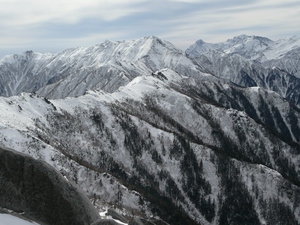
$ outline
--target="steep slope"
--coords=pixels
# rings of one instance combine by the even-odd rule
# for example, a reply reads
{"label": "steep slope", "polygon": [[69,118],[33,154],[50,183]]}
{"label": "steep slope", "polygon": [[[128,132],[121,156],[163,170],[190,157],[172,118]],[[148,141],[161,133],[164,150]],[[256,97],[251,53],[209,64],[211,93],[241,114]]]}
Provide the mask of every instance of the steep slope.
{"label": "steep slope", "polygon": [[88,90],[95,90],[99,89],[111,92],[128,83],[134,78],[141,75],[145,75],[166,67],[185,75],[195,76],[201,73],[195,65],[185,56],[184,52],[178,49],[170,43],[153,36],[136,40],[115,42],[107,41],[101,44],[85,48],[81,47],[73,49],[69,49],[54,55],[28,52],[18,55],[13,55],[5,57],[0,61],[0,84],[2,96],[10,96],[19,94],[22,92],[37,92],[44,97],[57,99],[71,96],[78,96],[83,94]]}
{"label": "steep slope", "polygon": [[278,93],[283,97],[295,104],[299,106],[300,102],[299,93],[300,95],[300,78],[298,73],[299,69],[300,38],[292,37],[294,38],[280,40],[275,42],[263,37],[241,35],[222,43],[214,44],[205,43],[201,40],[197,42],[186,50],[187,56],[192,59],[195,64],[204,67],[209,72],[219,77],[224,78],[244,87],[249,87],[258,86],[272,90]]}
{"label": "steep slope", "polygon": [[274,92],[259,88],[242,88],[221,80],[217,81],[203,75],[201,79],[186,77],[167,68],[148,76],[138,77],[114,93],[88,91],[84,96],[51,101],[28,94],[21,96],[0,99],[0,139],[3,145],[16,149],[44,160],[61,171],[61,173],[81,186],[95,204],[100,205],[107,202],[127,210],[127,214],[142,214],[147,217],[159,217],[173,225],[180,224],[299,224],[300,201],[299,144],[300,110]]}
{"label": "steep slope", "polygon": [[245,58],[254,60],[261,57],[262,53],[275,43],[271,40],[264,37],[254,36],[240,35],[228,40],[224,42],[214,44],[206,43],[201,39],[187,49],[186,52],[192,58],[199,55],[204,54],[212,50],[214,50],[228,54],[233,54],[235,53],[240,55]]}
{"label": "steep slope", "polygon": [[[295,36],[294,37],[286,38],[275,41],[273,41],[265,37],[255,36],[249,36],[242,34],[244,35],[237,36],[224,42],[212,44],[213,43],[206,43],[201,39],[197,41],[186,50],[186,53],[192,58],[199,55],[204,54],[212,50],[216,50],[225,54],[238,54],[244,58],[252,60],[256,60],[263,63],[278,59],[283,59],[289,54],[293,52],[299,51],[300,43],[300,38]],[[295,63],[298,61],[295,59]]]}
{"label": "steep slope", "polygon": [[0,96],[10,96],[26,92],[36,92],[40,95],[52,99],[58,99],[73,96],[83,95],[87,90],[103,90],[112,93],[120,87],[127,84],[137,76],[143,76],[164,68],[169,68],[183,75],[191,77],[201,77],[205,74],[224,78],[244,87],[258,86],[275,91],[288,100],[299,106],[300,102],[300,77],[299,72],[300,39],[296,37],[288,38],[275,41],[262,37],[241,35],[222,43],[212,44],[200,40],[183,52],[170,43],[153,36],[130,41],[122,41],[116,42],[106,41],[101,44],[85,48],[81,47],[66,50],[56,54],[41,54],[30,51],[17,55],[6,56],[0,60]]}
{"label": "steep slope", "polygon": [[24,217],[35,221],[45,225],[59,224],[89,225],[101,217],[86,197],[60,174],[44,162],[35,160],[27,155],[21,154],[10,149],[0,147],[0,203],[0,207],[20,214]]}
{"label": "steep slope", "polygon": [[[0,92],[1,96],[10,96],[19,94],[24,91],[28,92],[32,92],[37,90],[48,83],[53,76],[54,75],[49,74],[49,68],[47,68],[47,64],[51,61],[53,57],[49,54],[43,54],[35,53],[31,51],[26,52],[18,55],[10,55],[3,57],[0,61]],[[54,69],[53,74],[60,74],[59,69],[60,68]]]}
{"label": "steep slope", "polygon": [[[300,58],[299,54],[300,50],[300,38],[293,36],[295,37],[287,38],[283,39],[276,42],[275,46],[269,51],[265,53],[266,57],[266,59],[262,61],[264,65],[269,67],[276,66],[285,70],[290,73],[295,75],[298,78],[300,78],[300,68],[299,64]],[[274,54],[276,49],[280,49],[280,51],[277,51],[277,54]]]}

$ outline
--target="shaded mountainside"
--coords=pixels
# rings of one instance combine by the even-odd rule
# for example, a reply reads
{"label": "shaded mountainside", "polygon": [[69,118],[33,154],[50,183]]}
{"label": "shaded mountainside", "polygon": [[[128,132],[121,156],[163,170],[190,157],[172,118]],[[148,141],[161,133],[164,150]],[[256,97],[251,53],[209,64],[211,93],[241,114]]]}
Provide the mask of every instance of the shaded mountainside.
{"label": "shaded mountainside", "polygon": [[172,225],[189,224],[300,224],[300,176],[299,172],[300,152],[299,128],[300,124],[300,109],[274,92],[262,88],[254,87],[244,88],[223,80],[214,80],[209,76],[190,78],[169,69],[165,69],[142,77],[137,77],[125,86],[110,94],[99,91],[89,91],[83,96],[58,100],[49,100],[33,94],[25,94],[8,98],[0,98],[0,138],[2,145],[10,147],[45,161],[59,170],[64,176],[78,184],[98,207],[109,203],[132,217],[160,218]]}
{"label": "shaded mountainside", "polygon": [[86,196],[82,193],[74,186],[69,182],[58,172],[44,162],[36,160],[26,155],[1,147],[0,152],[0,208],[8,209],[20,214],[25,217],[45,225],[62,224],[69,224],[88,225],[100,218],[98,213]]}

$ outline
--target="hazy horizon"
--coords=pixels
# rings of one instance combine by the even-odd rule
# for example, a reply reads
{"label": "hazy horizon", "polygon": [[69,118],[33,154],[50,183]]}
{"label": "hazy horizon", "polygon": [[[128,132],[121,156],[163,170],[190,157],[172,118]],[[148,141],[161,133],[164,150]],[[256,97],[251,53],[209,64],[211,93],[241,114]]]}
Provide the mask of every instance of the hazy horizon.
{"label": "hazy horizon", "polygon": [[179,48],[184,50],[200,39],[212,43],[222,42],[241,34],[263,36],[274,40],[295,35],[300,36],[299,22],[300,18],[300,2],[296,0],[279,1],[263,0],[259,1],[253,0],[242,2],[234,0],[223,1],[219,0],[128,0],[116,0],[112,1],[92,0],[77,2],[66,0],[47,0],[43,1],[33,0],[24,1],[18,0],[5,1],[0,0],[2,4],[0,25],[1,29],[0,41],[1,39],[0,57],[9,54],[19,53],[29,50],[43,53],[47,52],[54,53],[61,51],[67,48],[74,48],[80,46],[87,47],[95,44],[99,44],[107,40],[117,41],[137,39],[147,36],[153,35],[170,42]]}

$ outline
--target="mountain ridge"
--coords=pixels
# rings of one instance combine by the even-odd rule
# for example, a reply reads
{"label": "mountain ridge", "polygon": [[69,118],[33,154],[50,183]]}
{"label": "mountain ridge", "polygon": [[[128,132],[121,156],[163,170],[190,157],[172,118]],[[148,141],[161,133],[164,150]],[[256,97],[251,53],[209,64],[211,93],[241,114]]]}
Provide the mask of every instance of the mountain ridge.
{"label": "mountain ridge", "polygon": [[[245,216],[241,212],[237,214],[242,202],[246,204],[244,209],[252,214],[246,221],[250,223],[265,220],[271,221],[271,212],[276,212],[280,215],[279,209],[286,210],[291,219],[299,221],[296,213],[300,208],[293,197],[300,191],[299,180],[299,140],[297,135],[299,131],[300,111],[294,110],[290,104],[274,92],[258,88],[240,88],[235,85],[212,81],[209,77],[205,80],[182,76],[168,68],[143,77],[138,77],[115,93],[91,91],[82,96],[56,100],[50,100],[30,94],[17,97],[1,98],[1,122],[0,137],[4,144],[46,161],[61,171],[62,174],[75,181],[91,198],[100,199],[140,211],[143,207],[147,214],[153,213],[171,224],[180,224],[189,217],[197,224],[223,224],[224,220],[234,215]],[[276,210],[269,196],[277,196],[278,190],[282,195]],[[237,206],[232,198],[242,194],[245,200],[239,199]],[[237,183],[236,189],[230,190],[231,178]],[[168,217],[173,209],[178,213],[175,218]],[[160,197],[169,203],[167,207],[159,201]],[[234,211],[228,211],[227,205],[232,205]],[[270,212],[264,203],[274,208]],[[226,201],[217,198],[221,194]],[[18,142],[13,142],[12,137],[17,138]],[[278,216],[273,218],[282,221]],[[139,195],[132,191],[138,191]]]}
{"label": "mountain ridge", "polygon": [[[192,55],[177,49],[174,45],[152,36],[130,41],[116,42],[107,41],[101,44],[86,48],[68,49],[53,56],[27,52],[21,57],[9,58],[18,62],[15,66],[2,67],[6,63],[0,62],[0,71],[10,71],[12,79],[10,88],[17,90],[18,85],[29,86],[27,93],[0,98],[0,144],[45,161],[81,188],[100,211],[113,207],[132,220],[146,225],[150,221],[155,224],[161,219],[171,225],[188,224],[214,225],[221,224],[281,224],[296,225],[300,224],[300,139],[299,78],[277,64],[271,67],[260,62],[251,49],[260,42],[273,42],[265,38],[244,35],[227,41],[232,44],[235,53],[212,49],[203,54],[199,51]],[[48,84],[31,93],[32,83],[20,82],[39,77],[35,85]],[[41,59],[41,63],[33,64],[35,58]],[[0,81],[5,81],[5,77],[0,74]],[[297,37],[289,42],[297,43]],[[291,53],[297,55],[297,47]],[[206,45],[202,40],[196,43]],[[245,49],[240,46],[252,46]],[[288,55],[284,60],[291,60]]]}
{"label": "mountain ridge", "polygon": [[[300,38],[293,37],[279,40],[275,42],[265,38],[253,36],[242,35],[218,44],[208,44],[201,41],[196,43],[186,50],[187,56],[192,59],[195,64],[200,65],[210,73],[222,78],[229,80],[238,85],[245,87],[259,86],[276,92],[294,104],[299,105],[299,92],[300,88],[299,83],[300,82],[298,73],[299,69],[298,63]],[[269,41],[269,46],[264,43]],[[281,58],[276,57],[281,54]],[[290,57],[291,54],[296,57]]]}
{"label": "mountain ridge", "polygon": [[[300,48],[300,38],[294,37],[272,41],[265,37],[241,35],[220,43],[210,44],[199,40],[184,52],[172,44],[154,36],[150,36],[135,40],[114,42],[109,41],[89,47],[68,49],[56,54],[42,54],[28,51],[23,54],[7,56],[0,60],[0,84],[2,96],[9,96],[26,92],[36,92],[45,97],[52,99],[64,98],[70,96],[78,96],[84,94],[88,90],[96,90],[100,89],[111,93],[131,81],[135,77],[149,74],[165,68],[171,69],[183,75],[194,77],[211,75],[220,78],[224,78],[242,86],[260,86],[277,92],[296,105],[300,104],[299,91],[299,75],[298,60]],[[282,85],[276,85],[270,81],[275,79],[278,84],[281,78],[285,79]],[[277,67],[282,71],[273,75],[272,68]],[[272,58],[267,55],[276,56]]]}
{"label": "mountain ridge", "polygon": [[[18,84],[15,80],[16,87],[10,87],[7,91],[4,84],[9,82],[3,74],[10,72],[10,68],[5,67],[3,59],[0,68],[2,68],[2,74],[0,82],[3,87],[2,95],[7,96],[15,94],[19,94],[23,91],[36,92],[48,98],[63,98],[69,96],[75,96],[82,95],[87,89],[102,89],[106,91],[112,92],[131,81],[134,77],[151,73],[166,67],[175,68],[179,72],[183,74],[188,74],[199,75],[201,72],[196,69],[194,64],[190,60],[186,58],[184,52],[176,48],[170,43],[153,36],[138,39],[138,40],[118,42],[105,42],[99,45],[91,46],[93,47],[69,49],[50,57],[47,53],[45,62],[37,63],[40,70],[29,72],[24,74],[34,80],[38,80],[42,79],[41,83],[30,88],[18,89]],[[15,68],[15,76],[22,80],[23,74],[19,74]],[[32,85],[29,81],[23,80],[23,82]],[[10,86],[14,86],[14,82],[12,81]]]}

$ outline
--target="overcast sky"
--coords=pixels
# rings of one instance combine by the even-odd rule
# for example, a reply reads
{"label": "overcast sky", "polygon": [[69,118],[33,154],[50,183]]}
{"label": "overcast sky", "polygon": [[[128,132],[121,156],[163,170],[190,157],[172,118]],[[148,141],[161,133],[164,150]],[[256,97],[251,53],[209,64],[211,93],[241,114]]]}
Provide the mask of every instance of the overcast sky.
{"label": "overcast sky", "polygon": [[80,46],[89,46],[101,43],[107,39],[115,41],[137,39],[146,36],[153,35],[171,42],[178,47],[184,50],[199,39],[212,43],[221,42],[238,35],[242,34],[264,36],[274,40],[295,35],[300,37],[300,0],[294,0],[161,0],[0,0],[0,56],[31,50],[39,52],[50,52],[55,53],[68,48]]}

